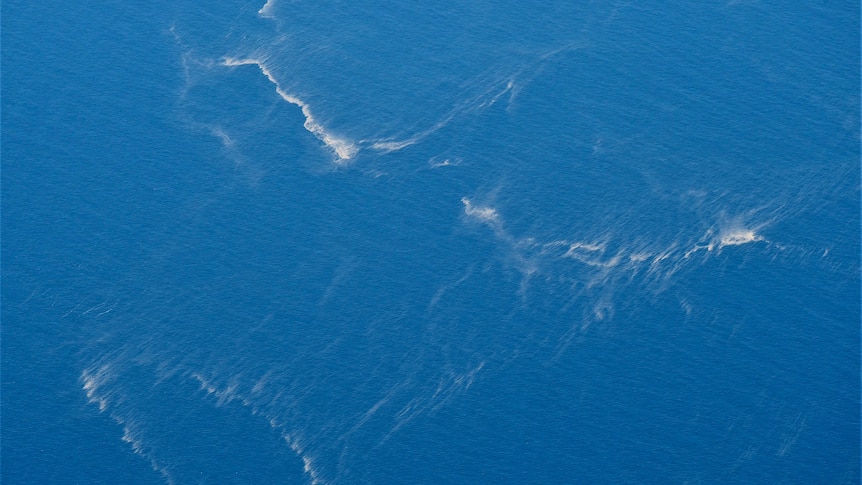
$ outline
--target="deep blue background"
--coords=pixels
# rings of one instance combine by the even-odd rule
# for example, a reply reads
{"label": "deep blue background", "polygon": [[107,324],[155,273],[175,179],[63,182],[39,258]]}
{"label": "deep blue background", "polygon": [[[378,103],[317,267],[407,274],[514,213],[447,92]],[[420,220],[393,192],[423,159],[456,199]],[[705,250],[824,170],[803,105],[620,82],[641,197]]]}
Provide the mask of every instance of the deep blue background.
{"label": "deep blue background", "polygon": [[[260,5],[237,2],[216,6],[5,3],[2,12],[2,480],[8,483],[162,483],[166,475],[178,483],[336,482],[341,483],[756,483],[859,483],[859,7],[854,4],[760,5],[743,2],[654,9],[598,2],[587,5],[474,4],[467,6],[275,3],[273,20],[255,16]],[[253,65],[230,69],[218,65],[223,56],[262,58],[286,91],[303,99],[325,127],[357,143],[361,155],[344,167],[302,125],[303,117]],[[761,242],[685,253],[734,227],[756,230]],[[605,245],[594,261],[622,263],[603,266],[561,256],[575,242]],[[105,368],[107,377],[97,393],[109,406],[88,403],[82,376]],[[497,210],[498,222],[485,223],[470,215],[462,200]],[[392,154],[373,150],[373,141],[414,139],[417,143]],[[128,426],[142,451],[121,439]]]}

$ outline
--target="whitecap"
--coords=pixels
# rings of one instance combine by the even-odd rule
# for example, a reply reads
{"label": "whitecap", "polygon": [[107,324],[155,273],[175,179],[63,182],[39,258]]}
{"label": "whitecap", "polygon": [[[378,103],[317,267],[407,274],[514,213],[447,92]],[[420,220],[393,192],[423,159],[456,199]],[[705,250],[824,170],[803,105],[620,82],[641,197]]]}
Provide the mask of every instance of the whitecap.
{"label": "whitecap", "polygon": [[473,217],[484,223],[492,225],[500,225],[500,217],[496,209],[490,207],[474,206],[471,200],[466,197],[462,197],[461,201],[465,206],[464,211],[466,215]]}
{"label": "whitecap", "polygon": [[272,19],[275,18],[272,11],[275,0],[267,0],[265,4],[257,11],[258,15],[263,18],[268,18]]}
{"label": "whitecap", "polygon": [[747,229],[736,229],[728,231],[722,233],[719,240],[719,247],[740,245],[754,242],[763,241],[763,238],[755,233],[755,231]]}

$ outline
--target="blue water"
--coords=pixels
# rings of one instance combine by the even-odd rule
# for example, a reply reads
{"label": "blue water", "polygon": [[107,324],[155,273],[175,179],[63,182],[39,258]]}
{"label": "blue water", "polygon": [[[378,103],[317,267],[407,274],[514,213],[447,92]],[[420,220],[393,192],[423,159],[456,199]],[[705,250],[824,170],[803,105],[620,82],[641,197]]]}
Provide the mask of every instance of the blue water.
{"label": "blue water", "polygon": [[860,165],[859,4],[767,4],[743,1],[651,7],[615,2],[468,2],[464,5],[270,1],[266,4],[155,2],[145,5],[6,2],[2,21],[2,481],[13,483],[860,483]]}

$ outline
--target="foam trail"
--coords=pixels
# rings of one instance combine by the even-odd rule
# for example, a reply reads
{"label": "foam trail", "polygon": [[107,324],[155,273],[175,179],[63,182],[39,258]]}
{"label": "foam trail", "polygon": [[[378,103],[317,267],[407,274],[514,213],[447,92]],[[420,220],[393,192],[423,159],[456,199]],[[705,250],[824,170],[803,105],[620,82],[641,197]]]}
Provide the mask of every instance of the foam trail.
{"label": "foam trail", "polygon": [[[304,127],[313,134],[336,154],[340,163],[344,163],[355,156],[358,151],[358,147],[348,140],[337,137],[326,131],[326,129],[315,120],[308,105],[297,97],[291,95],[284,91],[269,69],[268,70],[262,61],[248,58],[244,59],[237,59],[228,57],[223,59],[223,66],[232,67],[251,65],[256,65],[261,71],[276,87],[276,91],[282,99],[299,107],[305,117]],[[268,1],[267,5],[271,5]]]}
{"label": "foam trail", "polygon": [[454,118],[454,113],[451,113],[442,120],[438,122],[430,128],[405,140],[392,140],[394,139],[376,141],[370,145],[372,149],[386,153],[397,151],[420,142],[446,125]]}
{"label": "foam trail", "polygon": [[[314,465],[314,458],[305,451],[302,438],[286,431],[286,426],[278,421],[276,417],[254,405],[250,396],[244,396],[238,388],[238,384],[229,384],[225,387],[221,387],[199,373],[194,373],[190,376],[199,382],[201,389],[211,396],[217,398],[216,407],[238,400],[244,407],[250,408],[252,415],[261,415],[267,419],[271,428],[278,431],[285,442],[290,448],[302,460],[304,473],[309,477],[311,485],[320,485],[326,483]],[[265,385],[265,380],[260,380],[255,385],[252,392],[260,392]]]}
{"label": "foam trail", "polygon": [[464,211],[466,215],[474,217],[480,221],[493,226],[497,226],[501,223],[499,215],[496,209],[489,207],[480,207],[474,206],[471,200],[466,197],[462,197],[461,200],[464,205]]}
{"label": "foam trail", "polygon": [[[98,405],[100,414],[108,411],[110,405],[122,401],[121,397],[106,388],[116,379],[111,365],[106,364],[101,366],[83,370],[79,379],[89,403]],[[134,453],[143,457],[149,461],[152,469],[163,476],[169,485],[173,485],[175,481],[170,472],[145,450],[143,442],[137,430],[138,426],[126,416],[122,415],[117,411],[110,411],[108,416],[123,429],[122,441],[130,445]]]}
{"label": "foam trail", "polygon": [[752,242],[763,241],[762,237],[757,235],[753,230],[743,229],[738,229],[736,230],[732,230],[722,234],[719,243],[719,247],[738,245],[744,244]]}
{"label": "foam trail", "polygon": [[762,242],[771,243],[759,234],[759,230],[769,223],[762,223],[753,227],[748,227],[744,222],[741,215],[728,221],[723,221],[718,225],[718,229],[711,227],[696,245],[683,256],[687,258],[692,254],[700,250],[705,250],[709,252],[716,250],[720,252],[722,248],[729,246],[737,246],[755,242]]}
{"label": "foam trail", "polygon": [[438,161],[437,157],[432,157],[428,163],[431,168],[437,168],[449,166],[457,166],[461,164],[461,159],[457,158],[453,159],[447,158],[442,161]]}
{"label": "foam trail", "polygon": [[371,146],[372,149],[380,151],[387,153],[400,150],[409,146],[413,145],[418,142],[422,138],[419,136],[410,139],[399,141],[381,141],[373,143]]}
{"label": "foam trail", "polygon": [[477,95],[470,96],[462,102],[456,104],[438,121],[430,127],[407,138],[401,139],[394,137],[360,140],[362,145],[385,154],[401,150],[418,143],[439,131],[455,119],[463,114],[485,109],[493,105],[508,92],[512,98],[515,87],[513,77],[502,82],[497,81]]}
{"label": "foam trail", "polygon": [[260,17],[265,18],[271,18],[271,19],[275,18],[272,12],[274,0],[267,0],[267,1],[259,11],[257,12]]}
{"label": "foam trail", "polygon": [[363,143],[370,143],[370,148],[385,153],[397,151],[416,144],[435,133],[447,125],[458,116],[464,113],[479,109],[487,108],[495,103],[502,96],[513,89],[513,81],[508,81],[504,88],[489,100],[481,102],[479,101],[490,93],[497,85],[477,96],[471,98],[453,107],[445,116],[432,126],[425,130],[416,134],[409,138],[405,139],[388,138],[375,140],[362,140]]}
{"label": "foam trail", "polygon": [[[591,298],[595,308],[591,315],[583,320],[581,329],[585,329],[590,322],[604,320],[614,315],[614,295],[620,286],[636,285],[656,293],[662,292],[673,284],[672,277],[687,266],[697,264],[691,257],[698,252],[717,255],[726,247],[764,243],[764,249],[783,251],[786,247],[770,240],[760,232],[772,221],[751,221],[757,211],[753,210],[734,216],[727,216],[723,211],[717,215],[718,220],[699,237],[695,236],[697,228],[690,229],[671,241],[651,241],[638,237],[619,240],[611,236],[615,229],[591,230],[587,237],[553,239],[546,242],[530,236],[511,234],[504,226],[505,215],[489,205],[480,205],[467,197],[461,197],[465,216],[490,228],[505,250],[505,261],[520,271],[523,277],[519,294],[526,295],[527,285],[534,274],[543,276],[546,281],[569,285],[573,292],[571,302],[583,297]],[[577,329],[573,327],[571,333],[565,337],[560,352],[567,347]],[[438,290],[429,308],[437,304],[442,291]]]}

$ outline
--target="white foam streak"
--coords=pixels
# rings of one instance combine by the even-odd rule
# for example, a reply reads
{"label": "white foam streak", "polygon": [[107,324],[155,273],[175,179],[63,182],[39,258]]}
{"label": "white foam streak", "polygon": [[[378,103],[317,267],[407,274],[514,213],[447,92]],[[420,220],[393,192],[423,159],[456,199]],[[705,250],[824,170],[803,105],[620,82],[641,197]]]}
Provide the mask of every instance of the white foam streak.
{"label": "white foam streak", "polygon": [[93,372],[84,369],[81,376],[82,386],[90,403],[98,405],[100,412],[106,411],[109,403],[107,396],[103,396],[99,391],[109,379],[110,366],[104,365]]}
{"label": "white foam streak", "polygon": [[223,128],[218,126],[215,126],[210,128],[212,135],[218,138],[221,142],[224,147],[230,149],[234,147],[235,143],[229,135]]}
{"label": "white foam streak", "polygon": [[[730,218],[724,212],[717,214],[717,221],[698,239],[695,235],[698,227],[682,233],[675,240],[664,242],[643,240],[639,238],[615,241],[611,236],[612,229],[602,230],[588,229],[592,237],[578,240],[554,239],[544,242],[533,237],[513,235],[502,225],[505,218],[496,208],[476,205],[470,198],[462,197],[465,215],[488,226],[505,252],[505,261],[523,274],[518,294],[525,298],[529,289],[528,284],[537,277],[556,284],[568,284],[573,293],[570,303],[585,296],[593,301],[593,312],[578,326],[582,331],[592,322],[604,320],[614,315],[614,294],[621,285],[639,285],[651,292],[660,293],[673,284],[673,276],[695,262],[692,255],[702,250],[707,254],[720,254],[722,249],[760,242],[766,243],[766,247],[783,250],[783,246],[770,241],[759,233],[770,221],[755,224],[750,221],[757,211],[752,211]],[[563,343],[562,351],[577,331],[574,327]],[[435,296],[431,303],[437,304],[439,296]],[[562,261],[576,262],[574,266]]]}
{"label": "white foam streak", "polygon": [[684,258],[688,258],[694,253],[701,250],[705,250],[708,252],[716,251],[720,252],[722,248],[730,246],[736,246],[758,242],[770,242],[757,232],[766,225],[766,223],[753,227],[749,227],[742,221],[742,215],[729,220],[722,216],[723,221],[718,224],[718,229],[714,226],[708,229],[704,236],[689,251],[685,253]]}
{"label": "white foam streak", "polygon": [[[198,373],[193,373],[192,377],[200,383],[201,390],[206,391],[208,395],[212,395],[217,398],[217,402],[216,406],[222,406],[231,402],[238,398],[236,391],[237,385],[235,384],[231,385],[224,389],[219,389]],[[245,406],[250,406],[250,402],[243,399],[242,401]]]}
{"label": "white foam streak", "polygon": [[261,60],[247,58],[243,59],[228,58],[223,59],[223,65],[229,67],[256,65],[271,83],[275,85],[276,91],[283,100],[300,108],[305,118],[304,127],[337,154],[339,162],[344,163],[358,154],[358,146],[346,139],[338,137],[330,133],[320,124],[316,121],[309,106],[300,99],[284,91],[272,73]]}
{"label": "white foam streak", "polygon": [[[404,404],[394,415],[394,425],[380,441],[378,446],[386,442],[407,424],[426,413],[433,413],[445,406],[450,400],[460,394],[467,392],[476,380],[477,375],[486,365],[486,361],[481,361],[473,368],[464,372],[457,372],[451,369],[439,377],[434,391],[430,394],[430,382],[425,385],[426,391],[418,394]],[[390,392],[385,398],[372,408],[375,413],[378,407],[388,403],[394,392]],[[392,390],[394,391],[407,384],[406,381]]]}
{"label": "white foam streak", "polygon": [[[83,370],[80,377],[81,383],[89,402],[98,405],[100,414],[108,411],[113,402],[115,404],[121,400],[105,387],[117,379],[112,370],[112,365],[105,364],[95,368]],[[111,411],[108,416],[123,429],[122,441],[130,445],[134,453],[146,458],[150,463],[152,469],[162,475],[169,484],[173,484],[174,480],[170,472],[145,451],[144,445],[134,421],[127,416],[123,416],[117,411]]]}
{"label": "white foam streak", "polygon": [[257,13],[260,17],[264,18],[268,18],[272,19],[275,18],[272,12],[275,0],[267,0],[267,2],[261,7]]}
{"label": "white foam streak", "polygon": [[455,160],[447,158],[442,161],[438,161],[437,157],[432,157],[428,163],[431,169],[436,168],[451,166],[457,166],[461,164],[461,160],[457,158]]}
{"label": "white foam streak", "polygon": [[455,105],[438,121],[432,126],[406,139],[398,140],[400,139],[390,138],[374,140],[363,140],[362,143],[371,143],[370,148],[384,153],[388,153],[406,148],[418,143],[437,132],[449,124],[453,120],[466,113],[487,108],[497,102],[498,99],[508,92],[513,92],[513,81],[509,80],[506,84],[504,88],[489,100],[485,101],[481,101],[492,91],[498,87],[500,83],[495,83],[491,88],[480,94]]}
{"label": "white foam streak", "polygon": [[371,144],[372,149],[387,153],[400,150],[415,144],[423,140],[443,127],[451,121],[455,115],[453,111],[447,115],[444,119],[438,122],[430,128],[407,139],[403,140],[385,139],[387,140],[379,140]]}
{"label": "white foam streak", "polygon": [[762,237],[757,235],[753,230],[741,229],[729,231],[722,235],[719,241],[719,247],[740,245],[754,242],[763,241]]}
{"label": "white foam streak", "polygon": [[474,206],[471,200],[466,197],[462,197],[461,201],[464,205],[464,210],[466,215],[475,218],[484,223],[494,226],[499,226],[501,222],[500,217],[496,209],[490,207]]}
{"label": "white foam streak", "polygon": [[398,141],[384,141],[376,142],[371,145],[371,148],[380,151],[387,153],[400,150],[409,146],[414,145],[419,139],[413,138],[408,140]]}
{"label": "white foam streak", "polygon": [[[313,485],[327,483],[322,478],[314,465],[314,459],[306,452],[301,439],[286,431],[284,426],[275,416],[269,415],[253,404],[251,397],[243,396],[238,389],[238,384],[233,383],[221,388],[216,384],[199,373],[194,373],[190,376],[198,381],[201,389],[209,395],[217,397],[217,407],[238,400],[243,406],[251,409],[252,415],[261,415],[268,419],[268,425],[280,433],[285,442],[303,463],[304,473],[308,475]],[[261,393],[266,385],[266,375],[253,386],[252,393],[257,394]]]}

